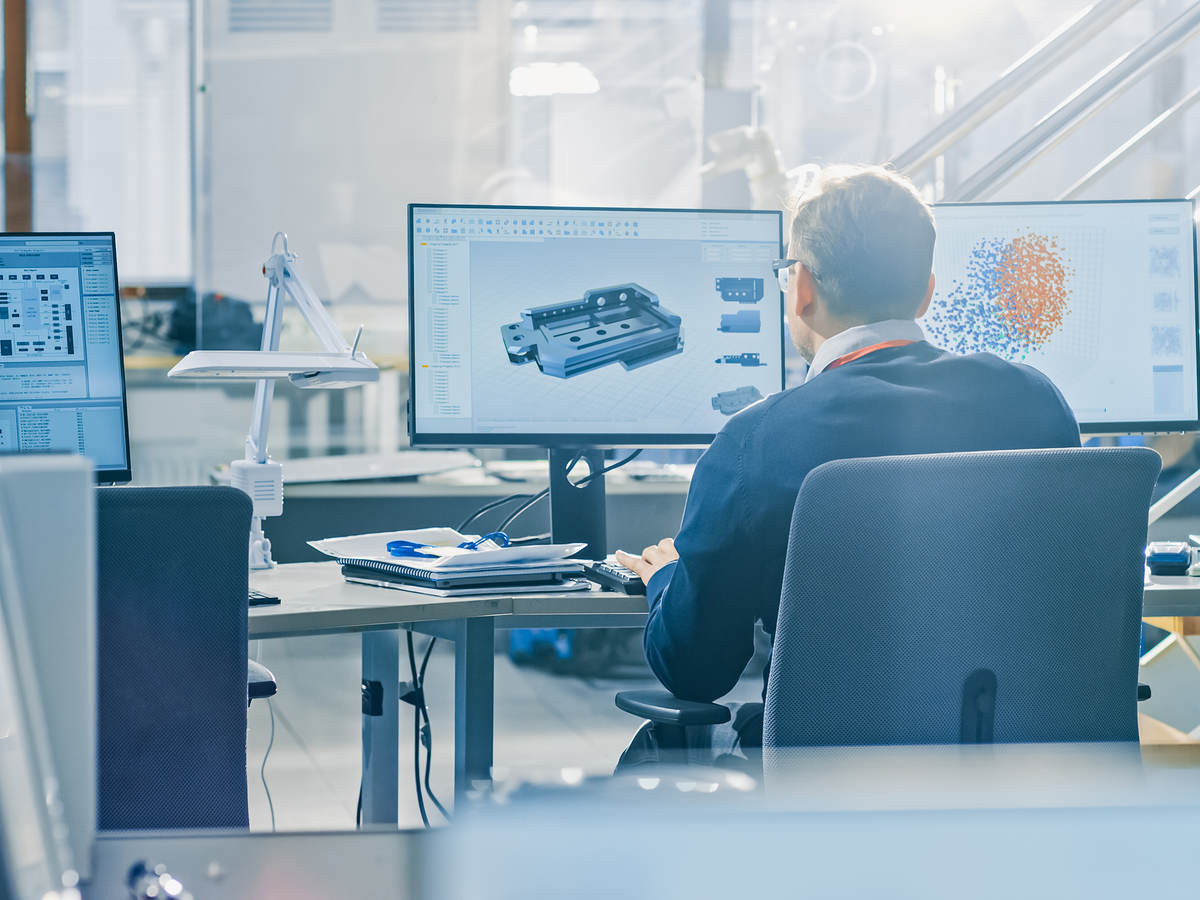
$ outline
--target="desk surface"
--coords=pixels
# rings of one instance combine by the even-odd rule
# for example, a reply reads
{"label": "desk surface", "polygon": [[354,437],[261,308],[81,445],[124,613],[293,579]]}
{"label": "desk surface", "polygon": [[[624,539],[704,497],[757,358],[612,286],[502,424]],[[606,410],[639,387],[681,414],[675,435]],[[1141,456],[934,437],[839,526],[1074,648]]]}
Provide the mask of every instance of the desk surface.
{"label": "desk surface", "polygon": [[596,590],[558,593],[509,595],[501,594],[446,598],[407,591],[346,583],[336,562],[286,564],[250,575],[251,588],[282,598],[279,605],[253,607],[249,612],[249,635],[251,639],[325,633],[361,631],[403,624],[481,617],[534,616],[611,616],[622,619],[646,613],[646,598]]}
{"label": "desk surface", "polygon": [[1144,590],[1143,617],[1177,617],[1200,616],[1200,578],[1184,576],[1148,576]]}
{"label": "desk surface", "polygon": [[[589,592],[506,595],[502,594],[447,598],[344,582],[336,562],[290,564],[251,574],[251,588],[283,598],[280,605],[251,608],[249,615],[249,637],[260,638],[366,630],[404,624],[490,616],[523,619],[560,617],[562,627],[568,627],[571,617],[611,617],[613,624],[634,625],[634,617],[646,615],[645,598],[595,590]],[[1145,617],[1200,617],[1200,578],[1151,576],[1146,583],[1143,613]]]}

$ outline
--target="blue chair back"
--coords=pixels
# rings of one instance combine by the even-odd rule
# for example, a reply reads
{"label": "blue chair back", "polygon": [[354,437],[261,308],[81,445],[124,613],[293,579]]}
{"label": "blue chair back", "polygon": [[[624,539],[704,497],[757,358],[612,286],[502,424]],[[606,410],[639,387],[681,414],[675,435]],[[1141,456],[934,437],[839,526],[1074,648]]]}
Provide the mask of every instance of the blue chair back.
{"label": "blue chair back", "polygon": [[178,488],[111,488],[98,491],[98,639],[99,735],[98,826],[104,830],[248,827],[246,766],[248,555],[251,502],[245,493],[229,487],[182,487]]}
{"label": "blue chair back", "polygon": [[804,479],[794,510],[765,708],[764,764],[769,772],[793,747],[1028,742],[1138,741],[1136,698],[1147,512],[1161,459],[1146,448],[999,451],[841,460],[819,466]]}

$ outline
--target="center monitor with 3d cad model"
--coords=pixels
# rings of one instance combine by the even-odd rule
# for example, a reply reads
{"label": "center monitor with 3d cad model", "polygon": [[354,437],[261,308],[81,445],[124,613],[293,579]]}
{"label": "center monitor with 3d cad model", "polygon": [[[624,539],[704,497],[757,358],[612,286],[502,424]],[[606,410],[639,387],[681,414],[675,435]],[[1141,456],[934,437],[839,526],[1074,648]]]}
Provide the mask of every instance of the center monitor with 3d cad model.
{"label": "center monitor with 3d cad model", "polygon": [[79,453],[93,461],[98,482],[121,482],[131,478],[114,234],[110,233],[14,234],[0,234],[0,453]]}
{"label": "center monitor with 3d cad model", "polygon": [[1198,334],[1195,243],[1191,200],[1149,200],[1145,201],[939,204],[936,208],[937,235],[934,258],[936,288],[931,308],[921,322],[930,342],[956,353],[991,352],[1013,362],[1030,364],[1048,376],[1062,392],[1085,433],[1192,431],[1200,427],[1198,401]]}
{"label": "center monitor with 3d cad model", "polygon": [[782,298],[771,265],[781,255],[782,217],[780,212],[411,205],[409,210],[411,398],[409,426],[413,444],[589,446],[705,445],[734,413],[782,388],[784,377]]}

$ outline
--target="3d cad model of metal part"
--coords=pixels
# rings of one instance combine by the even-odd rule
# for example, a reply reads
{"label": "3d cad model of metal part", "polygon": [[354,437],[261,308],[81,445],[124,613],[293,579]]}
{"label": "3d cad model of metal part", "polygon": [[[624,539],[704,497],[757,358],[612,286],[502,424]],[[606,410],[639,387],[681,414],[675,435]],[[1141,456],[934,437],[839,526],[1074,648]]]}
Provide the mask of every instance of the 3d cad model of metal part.
{"label": "3d cad model of metal part", "polygon": [[501,337],[511,363],[521,364],[534,361],[544,374],[566,378],[617,361],[628,370],[680,353],[683,347],[681,319],[660,306],[656,294],[639,285],[627,283],[585,291],[581,299],[529,308],[521,312],[521,321],[501,326]]}
{"label": "3d cad model of metal part", "polygon": [[716,359],[715,363],[720,364],[739,365],[745,367],[756,367],[767,365],[761,361],[760,354],[755,352],[745,352],[740,354],[727,354]]}
{"label": "3d cad model of metal part", "polygon": [[721,294],[724,301],[742,303],[758,303],[764,295],[764,280],[760,278],[738,277],[718,277],[715,281],[716,290]]}
{"label": "3d cad model of metal part", "polygon": [[722,314],[718,331],[733,333],[758,333],[761,328],[761,318],[758,310],[740,310],[734,313]]}
{"label": "3d cad model of metal part", "polygon": [[755,386],[744,386],[716,394],[712,399],[712,406],[714,410],[718,410],[724,415],[732,415],[759,400],[763,399],[763,396]]}

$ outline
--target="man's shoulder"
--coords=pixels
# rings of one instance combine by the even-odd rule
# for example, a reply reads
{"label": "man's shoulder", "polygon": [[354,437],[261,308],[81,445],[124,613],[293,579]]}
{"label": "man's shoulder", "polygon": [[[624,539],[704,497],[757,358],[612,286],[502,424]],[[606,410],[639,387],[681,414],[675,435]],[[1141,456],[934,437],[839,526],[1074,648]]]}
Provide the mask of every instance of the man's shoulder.
{"label": "man's shoulder", "polygon": [[[987,351],[963,354],[951,352],[924,341],[912,345],[909,351],[889,356],[882,355],[872,362],[876,365],[902,368],[912,365],[921,368],[928,366],[932,377],[950,384],[962,384],[961,379],[988,381],[999,378],[1004,383],[1017,386],[1024,384],[1041,389],[1047,388],[1056,391],[1052,381],[1042,372],[1030,365],[1009,361]],[[870,375],[870,368],[845,366],[843,371],[847,374]],[[826,386],[834,387],[831,381]],[[813,382],[821,382],[820,377]]]}
{"label": "man's shoulder", "polygon": [[959,355],[945,351],[939,351],[945,364],[963,373],[970,372],[982,379],[1000,379],[999,383],[1007,384],[1017,389],[1024,388],[1051,393],[1058,397],[1060,392],[1048,376],[1033,366],[1023,363],[1008,361],[994,354],[985,352]]}
{"label": "man's shoulder", "polygon": [[811,380],[769,396],[734,415],[723,430],[727,437],[741,442],[785,422],[802,421],[808,425],[818,425],[828,416],[840,421],[847,410],[872,397],[872,403],[885,401],[890,390],[905,390],[915,384],[934,394],[984,396],[1043,401],[1038,406],[1060,410],[1069,417],[1069,408],[1057,387],[1044,373],[1029,365],[1008,361],[990,353],[956,354],[923,342],[893,353],[878,355],[819,375]]}

